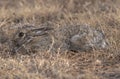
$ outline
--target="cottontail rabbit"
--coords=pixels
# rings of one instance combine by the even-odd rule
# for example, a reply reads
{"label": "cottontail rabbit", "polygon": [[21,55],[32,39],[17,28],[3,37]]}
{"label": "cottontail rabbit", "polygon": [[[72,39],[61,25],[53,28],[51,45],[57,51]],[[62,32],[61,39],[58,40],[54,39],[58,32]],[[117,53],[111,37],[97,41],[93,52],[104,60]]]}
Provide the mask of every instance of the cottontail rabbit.
{"label": "cottontail rabbit", "polygon": [[[105,38],[105,34],[101,31],[93,28],[88,25],[68,25],[54,28],[54,33],[52,31],[52,34],[48,34],[51,33],[50,31],[53,30],[53,28],[49,27],[37,27],[29,25],[24,25],[20,27],[18,27],[18,28],[12,36],[10,40],[9,41],[9,46],[11,50],[11,54],[15,54],[17,52],[27,53],[39,51],[37,52],[43,52],[51,50],[49,51],[52,52],[57,52],[74,51],[91,51],[93,49],[103,49],[107,47],[108,45],[108,44]],[[54,37],[54,39],[52,39],[52,36]]]}
{"label": "cottontail rabbit", "polygon": [[11,50],[11,54],[15,54],[17,52],[29,53],[31,50],[33,53],[33,49],[35,52],[36,48],[37,50],[41,48],[39,47],[43,48],[40,50],[48,48],[50,43],[52,42],[50,41],[46,41],[51,38],[49,35],[48,36],[50,30],[53,30],[53,28],[49,27],[37,27],[26,25],[23,26],[19,27],[18,29],[13,35],[10,41],[10,45],[9,43]]}

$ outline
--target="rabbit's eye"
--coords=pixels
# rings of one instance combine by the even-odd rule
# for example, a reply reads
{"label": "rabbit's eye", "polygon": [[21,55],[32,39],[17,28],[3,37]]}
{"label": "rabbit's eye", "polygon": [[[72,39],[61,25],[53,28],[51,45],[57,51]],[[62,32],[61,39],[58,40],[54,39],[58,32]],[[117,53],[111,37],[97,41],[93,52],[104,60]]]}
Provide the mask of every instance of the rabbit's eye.
{"label": "rabbit's eye", "polygon": [[18,35],[19,37],[23,37],[25,34],[22,32],[21,31]]}

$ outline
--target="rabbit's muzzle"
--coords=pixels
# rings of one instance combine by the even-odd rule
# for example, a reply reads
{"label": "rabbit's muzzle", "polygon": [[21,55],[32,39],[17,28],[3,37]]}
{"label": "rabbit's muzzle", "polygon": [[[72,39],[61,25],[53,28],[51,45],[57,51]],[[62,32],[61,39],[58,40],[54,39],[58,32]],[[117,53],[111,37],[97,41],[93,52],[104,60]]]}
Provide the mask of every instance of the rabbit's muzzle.
{"label": "rabbit's muzzle", "polygon": [[11,50],[12,53],[16,53],[17,52],[21,49],[26,49],[26,45],[30,43],[33,39],[33,37],[25,35],[24,36],[23,38],[21,33],[20,38],[18,38],[14,40],[12,40],[12,46],[13,46]]}

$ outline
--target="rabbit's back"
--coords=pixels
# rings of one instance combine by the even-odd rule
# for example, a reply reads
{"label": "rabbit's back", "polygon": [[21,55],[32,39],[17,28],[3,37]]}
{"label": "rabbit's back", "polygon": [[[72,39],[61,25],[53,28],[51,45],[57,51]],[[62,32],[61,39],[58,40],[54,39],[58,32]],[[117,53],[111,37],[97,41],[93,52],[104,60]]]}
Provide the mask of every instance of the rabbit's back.
{"label": "rabbit's back", "polygon": [[57,40],[61,41],[62,44],[60,45],[63,45],[63,48],[66,46],[68,50],[81,51],[89,51],[93,49],[93,48],[98,49],[103,49],[107,47],[107,42],[105,38],[105,34],[100,30],[95,29],[88,25],[68,25],[70,26],[65,26],[61,28],[58,29],[57,34],[59,34],[55,36],[58,36],[59,39]]}

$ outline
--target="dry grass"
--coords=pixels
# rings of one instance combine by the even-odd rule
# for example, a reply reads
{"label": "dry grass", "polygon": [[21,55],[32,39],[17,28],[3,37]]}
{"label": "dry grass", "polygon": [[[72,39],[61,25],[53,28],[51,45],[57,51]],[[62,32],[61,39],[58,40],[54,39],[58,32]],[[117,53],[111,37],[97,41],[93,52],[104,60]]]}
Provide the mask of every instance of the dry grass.
{"label": "dry grass", "polygon": [[[20,55],[12,56],[8,55],[9,51],[7,51],[7,48],[5,44],[4,45],[0,44],[0,54],[1,52],[0,61],[0,79],[120,79],[120,39],[120,30],[120,18],[120,10],[119,5],[120,1],[118,0],[18,0],[1,0],[0,3],[0,28],[3,27],[3,29],[6,33],[6,35],[10,36],[14,30],[10,30],[9,27],[22,24],[29,24],[38,25],[50,23],[53,27],[57,28],[64,27],[71,24],[73,25],[76,24],[88,24],[92,26],[93,27],[101,29],[106,35],[106,37],[109,42],[109,49],[107,50],[95,51],[88,53],[90,52],[81,52],[77,53],[71,52],[65,52],[59,53],[59,48],[57,54],[55,53],[39,52],[38,54],[28,55]],[[6,57],[8,58],[4,58],[4,55],[8,56]]]}

